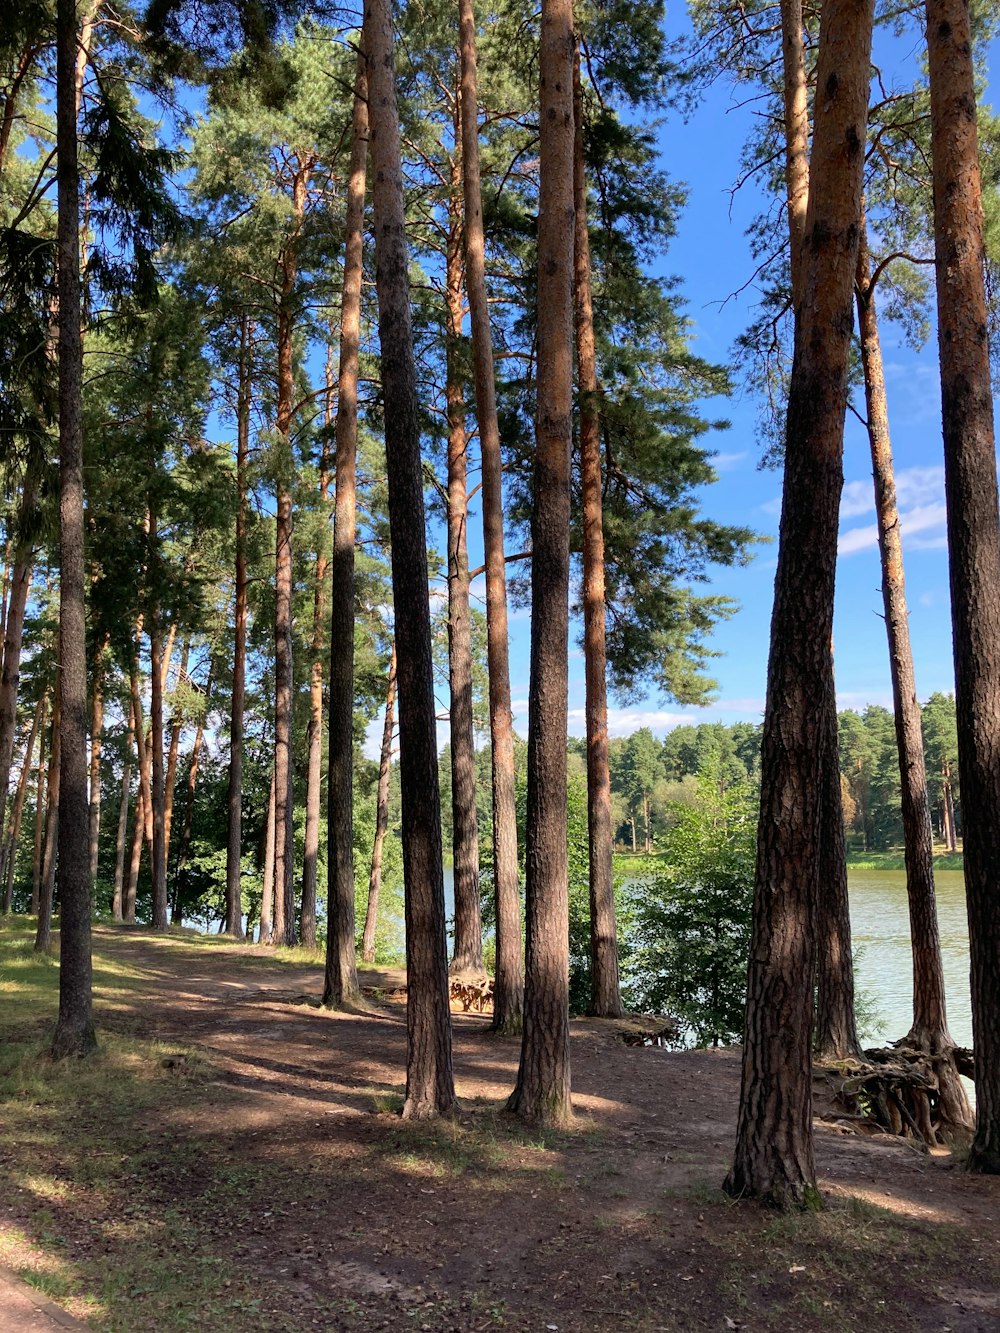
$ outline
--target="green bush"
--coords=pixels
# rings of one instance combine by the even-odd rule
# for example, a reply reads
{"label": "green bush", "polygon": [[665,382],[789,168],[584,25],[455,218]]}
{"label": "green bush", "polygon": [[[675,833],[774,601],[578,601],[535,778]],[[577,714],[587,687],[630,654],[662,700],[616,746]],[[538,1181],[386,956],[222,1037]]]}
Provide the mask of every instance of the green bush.
{"label": "green bush", "polygon": [[707,779],[700,784],[697,805],[677,807],[656,875],[629,884],[625,894],[626,949],[623,964],[624,994],[630,1008],[672,1015],[680,1021],[684,1040],[696,1045],[718,1045],[737,1040],[742,1034],[754,879],[756,823],[756,793],[749,783],[735,785],[721,794],[716,783]]}

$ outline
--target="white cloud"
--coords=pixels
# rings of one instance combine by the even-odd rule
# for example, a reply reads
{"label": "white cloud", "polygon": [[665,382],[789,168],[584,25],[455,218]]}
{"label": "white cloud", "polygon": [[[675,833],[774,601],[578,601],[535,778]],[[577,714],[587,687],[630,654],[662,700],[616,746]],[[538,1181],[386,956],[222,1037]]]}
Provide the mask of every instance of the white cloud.
{"label": "white cloud", "polygon": [[711,455],[709,461],[714,470],[720,473],[729,472],[737,469],[748,458],[748,450],[732,452],[721,451]]}
{"label": "white cloud", "polygon": [[[936,533],[932,536],[917,536],[946,526],[946,507],[943,500],[936,499],[900,513],[900,520],[903,539],[912,549],[936,549],[946,544],[944,533]],[[870,524],[849,531],[841,536],[838,546],[838,555],[847,556],[876,545],[878,536],[876,524]],[[915,471],[933,471],[932,469]]]}

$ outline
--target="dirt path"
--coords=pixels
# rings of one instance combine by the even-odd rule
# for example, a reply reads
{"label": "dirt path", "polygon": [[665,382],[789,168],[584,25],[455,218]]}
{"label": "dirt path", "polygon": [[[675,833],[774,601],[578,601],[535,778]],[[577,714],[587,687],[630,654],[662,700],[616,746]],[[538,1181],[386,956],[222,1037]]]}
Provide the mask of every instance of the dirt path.
{"label": "dirt path", "polygon": [[86,1333],[86,1326],[72,1317],[33,1288],[5,1269],[0,1268],[0,1333],[66,1333],[75,1329],[79,1333]]}
{"label": "dirt path", "polygon": [[[625,1046],[612,1023],[577,1020],[572,1029],[573,1085],[579,1127],[569,1135],[526,1133],[497,1111],[515,1080],[518,1043],[493,1038],[478,1015],[455,1015],[455,1073],[463,1112],[455,1125],[408,1126],[394,1116],[405,1078],[405,1010],[390,994],[399,975],[365,975],[385,992],[372,1012],[334,1015],[318,1010],[319,969],[278,963],[265,954],[102,929],[95,940],[99,956],[132,972],[125,987],[96,972],[101,1027],[178,1044],[177,1075],[183,1078],[191,1047],[209,1064],[194,1094],[139,1128],[131,1188],[146,1207],[168,1211],[175,1237],[193,1237],[233,1300],[171,1325],[152,1295],[94,1327],[125,1330],[184,1328],[231,1330],[549,1330],[755,1330],[870,1329],[995,1333],[1000,1327],[999,1181],[965,1176],[949,1159],[817,1126],[820,1183],[832,1207],[808,1217],[776,1218],[726,1200],[719,1188],[732,1147],[739,1076],[737,1052],[684,1052]],[[112,1266],[126,1237],[118,1226],[123,1197],[109,1195],[60,1220],[90,1257]]]}

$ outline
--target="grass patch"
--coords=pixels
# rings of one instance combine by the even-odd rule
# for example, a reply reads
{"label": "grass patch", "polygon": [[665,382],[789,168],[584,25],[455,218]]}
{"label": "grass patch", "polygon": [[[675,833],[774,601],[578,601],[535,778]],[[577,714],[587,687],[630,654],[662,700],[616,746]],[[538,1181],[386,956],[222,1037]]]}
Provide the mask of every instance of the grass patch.
{"label": "grass patch", "polygon": [[[904,854],[902,848],[881,852],[857,852],[848,854],[847,865],[849,870],[905,870]],[[942,852],[936,853],[934,857],[934,869],[939,870],[961,870],[965,867],[963,853],[959,851],[954,853]]]}

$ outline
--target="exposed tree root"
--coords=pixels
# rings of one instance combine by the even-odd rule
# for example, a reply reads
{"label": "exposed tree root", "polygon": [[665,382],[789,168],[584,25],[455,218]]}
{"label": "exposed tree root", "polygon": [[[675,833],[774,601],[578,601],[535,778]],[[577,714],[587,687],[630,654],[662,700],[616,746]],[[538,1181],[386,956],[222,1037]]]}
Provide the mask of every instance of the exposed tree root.
{"label": "exposed tree root", "polygon": [[923,1150],[968,1141],[972,1127],[966,1100],[957,1075],[972,1075],[972,1052],[960,1047],[932,1053],[905,1044],[905,1040],[896,1045],[866,1050],[861,1058],[816,1065],[817,1073],[827,1081],[834,1099],[860,1127],[914,1140]]}

